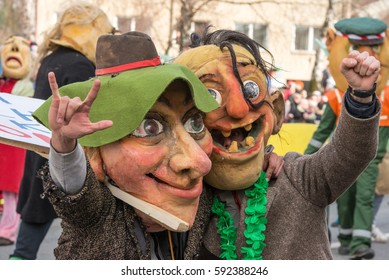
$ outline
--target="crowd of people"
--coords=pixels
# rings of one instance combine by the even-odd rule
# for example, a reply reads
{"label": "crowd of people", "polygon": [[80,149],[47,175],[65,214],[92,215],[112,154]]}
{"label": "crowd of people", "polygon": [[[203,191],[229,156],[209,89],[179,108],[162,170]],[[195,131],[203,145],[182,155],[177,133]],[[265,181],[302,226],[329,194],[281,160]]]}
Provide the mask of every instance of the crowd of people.
{"label": "crowd of people", "polygon": [[[242,33],[230,30],[207,31],[201,36],[192,36],[191,48],[179,54],[172,63],[162,65],[152,38],[142,32],[126,32],[118,35],[103,11],[92,5],[75,5],[64,11],[56,25],[46,33],[44,41],[38,48],[38,65],[36,69],[28,65],[28,73],[36,73],[33,79],[28,77],[30,87],[16,87],[17,82],[29,76],[19,68],[16,76],[5,71],[12,61],[3,58],[2,91],[47,100],[33,115],[40,122],[52,130],[49,160],[31,151],[21,151],[20,161],[15,162],[13,155],[2,159],[0,173],[9,175],[14,181],[0,180],[3,199],[3,212],[0,223],[0,246],[16,245],[9,258],[15,260],[36,259],[40,245],[55,218],[62,218],[62,232],[54,253],[58,259],[332,259],[326,215],[329,204],[342,199],[374,160],[376,168],[382,158],[376,156],[377,145],[387,145],[386,130],[379,127],[381,104],[376,89],[381,57],[365,46],[382,45],[384,40],[359,42],[351,53],[338,54],[338,60],[331,58],[323,89],[309,92],[301,81],[289,81],[282,91],[272,91],[267,83],[272,78],[266,62],[261,55],[259,44]],[[282,157],[266,151],[269,137],[279,132],[285,122],[302,122],[322,125],[331,108],[328,91],[338,89],[343,91],[335,124],[337,128],[319,152],[308,152],[304,155],[292,152]],[[341,252],[353,259],[370,259],[375,257],[370,245],[372,221],[356,244],[351,240],[361,232],[361,228],[347,234],[345,228],[340,227]],[[24,48],[24,62],[29,60],[29,52],[21,36],[11,37],[6,43],[14,57]],[[344,24],[357,27],[354,33],[362,32],[366,22],[338,23],[338,31],[342,33]],[[380,21],[372,21],[378,28],[372,31],[380,34],[387,29]],[[348,43],[347,30],[341,38],[341,43]],[[345,226],[344,210],[340,215],[340,224]],[[351,230],[354,222],[349,217],[347,230]],[[8,171],[10,161],[19,165]],[[179,226],[169,224],[171,220],[178,221]],[[367,201],[373,201],[372,191]],[[362,190],[373,188],[360,185]],[[25,91],[14,92],[14,87]],[[152,210],[145,210],[151,204]]]}
{"label": "crowd of people", "polygon": [[294,80],[288,82],[288,88],[284,89],[285,105],[285,122],[292,123],[307,123],[318,124],[320,121],[326,104],[328,99],[324,91],[316,90],[312,92],[308,92],[304,87],[304,83],[300,81],[292,81]]}

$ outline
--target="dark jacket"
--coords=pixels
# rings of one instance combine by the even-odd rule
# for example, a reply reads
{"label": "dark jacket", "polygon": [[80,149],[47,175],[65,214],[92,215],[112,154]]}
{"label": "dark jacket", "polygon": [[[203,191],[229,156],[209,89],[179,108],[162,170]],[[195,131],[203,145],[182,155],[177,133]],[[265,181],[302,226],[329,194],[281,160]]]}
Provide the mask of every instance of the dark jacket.
{"label": "dark jacket", "polygon": [[[151,260],[151,251],[155,247],[150,245],[155,241],[155,236],[145,231],[138,217],[135,213],[133,207],[114,197],[106,186],[97,180],[88,163],[86,180],[83,189],[76,195],[67,195],[55,185],[51,178],[47,164],[41,172],[44,180],[44,187],[45,191],[62,221],[61,224],[63,231],[58,241],[58,246],[54,251],[56,259],[123,260]],[[209,189],[204,189],[200,199],[199,209],[193,226],[186,237],[184,248],[177,248],[173,251],[183,250],[182,258],[187,260],[198,258],[201,243],[207,223],[210,219],[212,195]]]}
{"label": "dark jacket", "polygon": [[[277,180],[270,181],[267,194],[266,216],[268,220],[266,227],[266,246],[262,255],[264,259],[331,259],[332,257],[327,235],[326,214],[326,207],[333,202],[351,185],[375,156],[377,144],[377,133],[380,107],[377,100],[376,115],[368,119],[358,119],[351,116],[344,110],[337,129],[331,142],[315,154],[305,156],[295,153],[290,153],[285,156],[285,165]],[[150,259],[152,238],[142,227],[132,207],[115,198],[104,184],[98,182],[89,165],[84,188],[76,195],[67,195],[56,186],[52,180],[46,165],[41,175],[43,179],[45,192],[49,197],[62,221],[63,232],[54,253],[57,259]],[[194,225],[189,232],[184,252],[183,259],[216,259],[220,254],[220,238],[217,232],[216,217],[211,217],[210,212],[213,195],[208,187],[204,187]],[[243,197],[236,242],[238,259],[243,258],[239,248],[246,246],[244,234],[245,226],[245,211],[247,200]]]}
{"label": "dark jacket", "polygon": [[[52,71],[55,73],[58,85],[61,86],[74,82],[83,81],[95,76],[95,65],[80,53],[70,48],[59,47],[58,49],[43,59],[37,75],[36,81],[34,98],[45,100],[51,96],[51,90],[48,81],[48,73]],[[27,151],[24,174],[20,187],[17,211],[21,215],[22,221],[30,223],[45,223],[57,217],[52,206],[47,199],[41,199],[39,194],[43,193],[42,180],[38,178],[37,173],[48,160],[31,151]]]}

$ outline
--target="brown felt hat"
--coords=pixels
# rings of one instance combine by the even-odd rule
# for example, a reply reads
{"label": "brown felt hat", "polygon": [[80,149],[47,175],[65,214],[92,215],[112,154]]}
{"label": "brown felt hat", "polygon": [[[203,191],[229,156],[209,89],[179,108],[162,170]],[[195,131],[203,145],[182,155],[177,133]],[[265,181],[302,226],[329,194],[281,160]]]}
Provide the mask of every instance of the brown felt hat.
{"label": "brown felt hat", "polygon": [[104,35],[99,37],[96,50],[96,74],[97,76],[115,73],[147,66],[156,66],[161,64],[160,59],[154,44],[151,39],[147,34],[139,32],[129,32],[121,35]]}

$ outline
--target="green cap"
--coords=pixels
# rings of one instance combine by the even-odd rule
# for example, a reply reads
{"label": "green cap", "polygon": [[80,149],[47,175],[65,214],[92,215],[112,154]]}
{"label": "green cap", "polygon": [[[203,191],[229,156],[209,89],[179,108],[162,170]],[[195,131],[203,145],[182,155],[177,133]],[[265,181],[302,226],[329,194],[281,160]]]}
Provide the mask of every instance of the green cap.
{"label": "green cap", "polygon": [[357,18],[350,18],[341,20],[334,25],[334,26],[339,36],[347,37],[351,43],[358,45],[378,45],[383,43],[385,36],[385,32],[387,28],[387,24],[382,20],[366,17],[359,17]]}
{"label": "green cap", "polygon": [[[203,112],[209,112],[219,107],[218,104],[203,84],[191,70],[182,65],[174,64],[151,66],[144,66],[145,61],[151,61],[143,56],[140,61],[126,61],[121,65],[117,63],[111,67],[106,63],[99,68],[97,63],[97,70],[105,72],[124,67],[126,70],[104,75],[82,82],[74,83],[61,87],[59,91],[61,96],[69,96],[70,98],[79,97],[84,100],[92,86],[94,80],[97,79],[101,80],[101,85],[97,97],[92,106],[89,117],[93,123],[102,120],[113,120],[113,126],[109,128],[83,137],[79,139],[81,145],[87,147],[98,147],[118,140],[132,133],[140,124],[149,110],[170,84],[177,80],[182,80],[187,84],[193,98],[196,107]],[[49,128],[48,121],[48,113],[52,98],[48,98],[33,114],[36,119],[44,125]],[[106,37],[122,36],[130,33],[120,35],[103,35]],[[127,44],[126,51],[130,47]]]}

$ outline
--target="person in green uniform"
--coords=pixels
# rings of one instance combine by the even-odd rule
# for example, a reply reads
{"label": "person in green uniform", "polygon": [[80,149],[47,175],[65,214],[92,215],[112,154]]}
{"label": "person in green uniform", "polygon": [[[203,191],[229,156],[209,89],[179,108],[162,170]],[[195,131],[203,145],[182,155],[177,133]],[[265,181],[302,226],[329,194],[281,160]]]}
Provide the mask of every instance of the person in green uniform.
{"label": "person in green uniform", "polygon": [[328,51],[329,70],[336,83],[336,88],[326,93],[328,97],[328,102],[320,123],[304,153],[311,154],[319,150],[325,143],[335,129],[341,109],[343,95],[347,88],[347,83],[340,73],[339,66],[342,59],[347,56],[350,50],[366,51],[380,61],[382,65],[379,78],[376,84],[376,93],[382,104],[382,108],[380,120],[379,139],[377,154],[375,158],[352,186],[337,200],[339,220],[339,234],[338,238],[341,244],[338,252],[343,255],[350,255],[350,259],[374,259],[374,251],[371,247],[371,237],[373,218],[373,204],[375,193],[375,187],[378,175],[378,165],[382,160],[385,153],[389,137],[389,89],[386,85],[389,77],[389,69],[384,65],[389,65],[389,48],[388,31],[386,23],[380,20],[366,17],[342,19],[334,25],[335,30],[331,29],[327,30],[327,38],[326,42]]}

